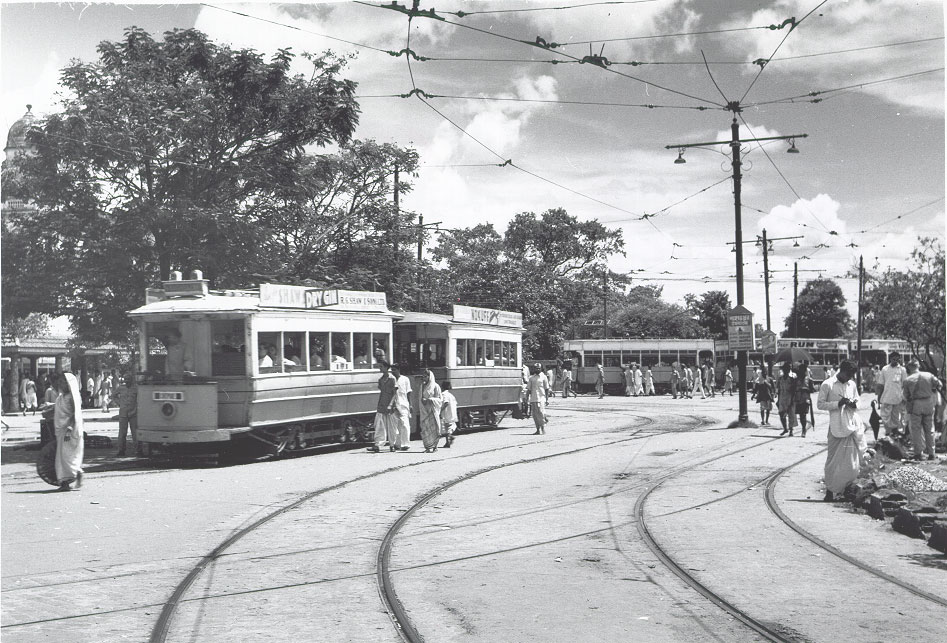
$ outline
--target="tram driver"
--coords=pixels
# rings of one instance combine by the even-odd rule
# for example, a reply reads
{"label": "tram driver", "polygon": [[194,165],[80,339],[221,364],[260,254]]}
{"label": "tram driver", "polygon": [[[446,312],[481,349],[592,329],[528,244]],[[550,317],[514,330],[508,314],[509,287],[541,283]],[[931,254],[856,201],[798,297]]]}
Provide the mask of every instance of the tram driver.
{"label": "tram driver", "polygon": [[168,332],[165,341],[167,354],[166,361],[166,374],[169,378],[180,380],[186,375],[194,375],[193,368],[193,359],[190,347],[186,343],[182,341],[182,335],[178,327],[172,327]]}

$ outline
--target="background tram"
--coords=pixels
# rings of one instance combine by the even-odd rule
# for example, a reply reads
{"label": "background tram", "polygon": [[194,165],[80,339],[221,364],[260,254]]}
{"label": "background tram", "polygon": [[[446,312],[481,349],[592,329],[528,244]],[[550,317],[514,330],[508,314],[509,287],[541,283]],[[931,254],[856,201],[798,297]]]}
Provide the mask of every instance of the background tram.
{"label": "background tram", "polygon": [[564,340],[562,348],[564,355],[572,357],[576,371],[574,379],[580,392],[594,391],[597,374],[597,364],[603,364],[606,390],[615,391],[621,388],[622,366],[633,363],[651,367],[656,392],[663,393],[670,391],[670,374],[674,363],[688,365],[693,368],[707,360],[715,361],[715,347],[713,339],[585,339],[585,340]]}
{"label": "background tram", "polygon": [[454,305],[452,316],[409,312],[395,323],[395,360],[401,364],[403,374],[414,376],[412,403],[415,428],[419,406],[420,377],[425,369],[431,369],[439,385],[448,380],[458,403],[460,429],[478,426],[495,426],[505,415],[518,407],[522,380],[522,316],[518,313]]}

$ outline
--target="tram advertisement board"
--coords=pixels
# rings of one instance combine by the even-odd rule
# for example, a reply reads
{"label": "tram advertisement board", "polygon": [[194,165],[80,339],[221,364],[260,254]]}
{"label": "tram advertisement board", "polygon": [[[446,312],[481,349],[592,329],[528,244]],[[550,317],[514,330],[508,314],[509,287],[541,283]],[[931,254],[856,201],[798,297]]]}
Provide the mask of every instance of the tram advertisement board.
{"label": "tram advertisement board", "polygon": [[749,310],[742,306],[738,306],[728,311],[728,341],[730,350],[754,350],[753,315]]}
{"label": "tram advertisement board", "polygon": [[387,303],[386,294],[382,292],[354,291],[333,289],[327,290],[299,286],[278,284],[260,284],[260,305],[285,308],[322,309],[332,309],[356,311],[387,312]]}
{"label": "tram advertisement board", "polygon": [[522,328],[522,314],[515,312],[473,307],[458,305],[453,305],[453,320],[498,326],[502,326],[516,328]]}

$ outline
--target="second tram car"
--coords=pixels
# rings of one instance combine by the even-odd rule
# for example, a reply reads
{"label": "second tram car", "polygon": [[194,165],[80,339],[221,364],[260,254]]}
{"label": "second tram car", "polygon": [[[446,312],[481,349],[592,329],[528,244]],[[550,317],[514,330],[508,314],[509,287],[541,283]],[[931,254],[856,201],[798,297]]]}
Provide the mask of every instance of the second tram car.
{"label": "second tram car", "polygon": [[597,365],[602,363],[605,373],[606,390],[613,391],[621,387],[622,367],[632,363],[651,368],[656,391],[665,392],[670,390],[671,369],[674,364],[696,366],[708,360],[715,362],[715,347],[713,339],[585,339],[563,341],[563,354],[572,358],[577,371],[574,378],[579,391],[585,392],[594,390],[597,374]]}
{"label": "second tram car", "polygon": [[258,289],[211,291],[198,271],[185,281],[177,273],[159,289],[148,289],[145,305],[128,313],[139,326],[138,439],[148,453],[218,453],[237,445],[275,454],[309,448],[322,443],[369,440],[378,396],[379,362],[403,361],[407,372],[431,366],[439,382],[450,378],[467,426],[478,422],[495,425],[501,413],[515,405],[519,397],[522,324],[515,314],[456,306],[454,317],[405,315],[388,310],[386,294],[263,283]]}

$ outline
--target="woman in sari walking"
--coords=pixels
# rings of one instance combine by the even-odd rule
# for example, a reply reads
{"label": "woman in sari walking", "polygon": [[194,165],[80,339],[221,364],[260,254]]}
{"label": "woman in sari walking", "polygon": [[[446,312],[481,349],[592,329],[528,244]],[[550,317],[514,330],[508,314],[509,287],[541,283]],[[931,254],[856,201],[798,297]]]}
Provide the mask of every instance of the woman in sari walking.
{"label": "woman in sari walking", "polygon": [[420,424],[422,441],[426,454],[437,450],[437,445],[441,432],[441,409],[443,402],[441,388],[436,382],[432,371],[426,370],[424,376],[424,380],[421,390],[421,419]]}
{"label": "woman in sari walking", "polygon": [[77,379],[72,373],[65,373],[58,379],[59,395],[55,403],[54,416],[55,433],[57,445],[55,465],[56,475],[60,491],[69,491],[81,488],[83,479],[82,464],[84,452],[83,423],[81,411],[81,396]]}

